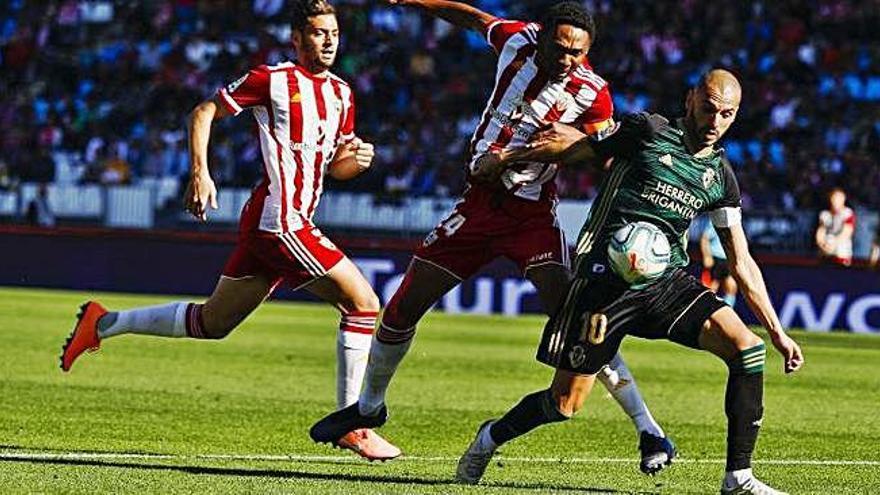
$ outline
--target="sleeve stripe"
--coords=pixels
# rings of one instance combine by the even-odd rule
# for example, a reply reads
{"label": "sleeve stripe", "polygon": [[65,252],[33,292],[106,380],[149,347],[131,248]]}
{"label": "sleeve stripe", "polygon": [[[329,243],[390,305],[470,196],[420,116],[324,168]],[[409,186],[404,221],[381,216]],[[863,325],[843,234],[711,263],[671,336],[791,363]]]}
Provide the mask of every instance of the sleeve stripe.
{"label": "sleeve stripe", "polygon": [[499,24],[506,21],[500,18],[495,19],[486,25],[486,40],[490,45],[492,44],[491,39],[491,33],[494,28]]}
{"label": "sleeve stripe", "polygon": [[220,98],[221,102],[223,102],[226,107],[233,115],[237,115],[243,111],[243,108],[230,96],[225,88],[221,88],[217,93]]}

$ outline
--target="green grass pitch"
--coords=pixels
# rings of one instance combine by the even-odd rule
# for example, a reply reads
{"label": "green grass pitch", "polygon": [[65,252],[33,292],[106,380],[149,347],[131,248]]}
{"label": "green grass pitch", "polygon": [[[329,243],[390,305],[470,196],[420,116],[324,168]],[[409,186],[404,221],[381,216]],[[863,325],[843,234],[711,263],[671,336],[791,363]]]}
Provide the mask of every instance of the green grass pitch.
{"label": "green grass pitch", "polygon": [[[407,457],[384,464],[370,464],[344,452],[311,443],[306,432],[312,423],[334,407],[336,313],[327,306],[280,303],[266,304],[226,341],[207,342],[126,336],[107,341],[99,354],[83,356],[68,376],[58,370],[58,353],[85,293],[0,288],[0,493],[383,493],[716,493],[723,470],[725,419],[722,408],[726,368],[713,357],[666,343],[627,339],[622,350],[653,413],[678,444],[681,460],[653,479],[638,472],[635,430],[612,399],[599,386],[575,420],[541,429],[502,448],[479,487],[462,487],[451,483],[455,462],[482,420],[501,414],[525,393],[545,387],[552,372],[532,359],[543,319],[430,315],[422,324],[413,347],[389,393],[391,419],[381,432],[404,449]],[[795,376],[784,376],[777,353],[769,350],[765,392],[765,418],[756,454],[755,472],[768,482],[794,494],[880,494],[880,336],[794,333],[806,352],[806,367]],[[101,295],[99,299],[112,309],[164,302],[168,297]]]}

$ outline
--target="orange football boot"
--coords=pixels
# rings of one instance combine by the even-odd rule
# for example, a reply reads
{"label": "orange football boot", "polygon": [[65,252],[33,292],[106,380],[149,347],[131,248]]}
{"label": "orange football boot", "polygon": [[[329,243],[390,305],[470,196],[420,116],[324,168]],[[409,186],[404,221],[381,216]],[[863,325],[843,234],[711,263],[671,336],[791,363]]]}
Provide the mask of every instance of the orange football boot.
{"label": "orange football boot", "polygon": [[97,323],[100,318],[108,312],[105,308],[95,301],[89,301],[80,307],[80,311],[77,316],[78,320],[74,329],[62,348],[61,363],[61,370],[68,372],[76,359],[85,351],[93,352],[98,350],[100,346],[100,340],[97,330]]}
{"label": "orange football boot", "polygon": [[350,450],[370,461],[387,461],[395,458],[401,455],[401,450],[380,436],[371,429],[360,429],[349,432],[337,441],[338,447]]}

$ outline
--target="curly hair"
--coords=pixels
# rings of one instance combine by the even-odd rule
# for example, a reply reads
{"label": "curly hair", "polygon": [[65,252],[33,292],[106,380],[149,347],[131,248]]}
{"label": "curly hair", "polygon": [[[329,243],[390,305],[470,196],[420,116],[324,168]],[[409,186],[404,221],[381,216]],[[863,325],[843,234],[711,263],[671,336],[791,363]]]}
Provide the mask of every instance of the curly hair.
{"label": "curly hair", "polygon": [[301,31],[306,27],[308,18],[316,16],[336,13],[335,8],[326,0],[298,0],[293,3],[292,10],[292,20],[291,25],[294,30]]}
{"label": "curly hair", "polygon": [[580,2],[573,1],[562,1],[551,6],[546,12],[541,19],[541,23],[543,27],[543,31],[550,33],[555,32],[556,27],[560,25],[570,25],[585,30],[590,36],[591,42],[595,42],[596,34],[596,26],[593,17]]}

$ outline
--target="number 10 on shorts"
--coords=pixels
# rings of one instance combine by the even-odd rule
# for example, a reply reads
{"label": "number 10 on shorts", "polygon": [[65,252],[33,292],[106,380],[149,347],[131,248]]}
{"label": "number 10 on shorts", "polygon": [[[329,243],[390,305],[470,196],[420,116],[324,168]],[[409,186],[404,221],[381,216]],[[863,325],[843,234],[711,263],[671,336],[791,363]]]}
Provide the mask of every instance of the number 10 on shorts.
{"label": "number 10 on shorts", "polygon": [[423,246],[427,247],[435,242],[439,237],[437,232],[443,230],[444,237],[450,237],[465,224],[466,218],[461,214],[454,210],[449,217],[439,224],[437,228],[429,234],[423,242]]}

